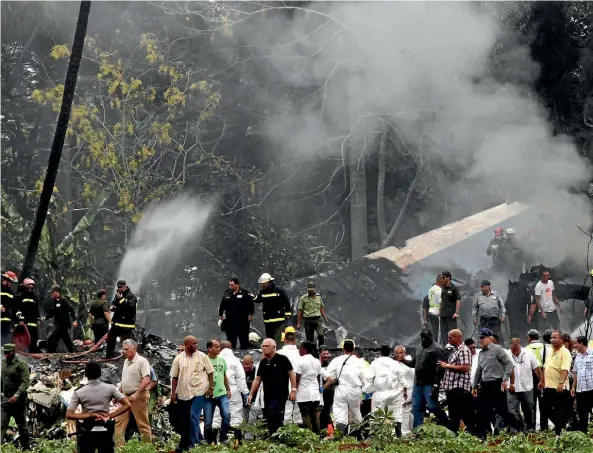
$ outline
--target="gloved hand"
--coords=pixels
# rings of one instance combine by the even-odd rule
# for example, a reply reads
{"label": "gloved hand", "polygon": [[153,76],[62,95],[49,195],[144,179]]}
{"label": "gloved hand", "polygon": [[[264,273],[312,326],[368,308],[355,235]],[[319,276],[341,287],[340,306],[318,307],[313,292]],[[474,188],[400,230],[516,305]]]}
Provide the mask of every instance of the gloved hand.
{"label": "gloved hand", "polygon": [[243,407],[248,408],[250,404],[248,402],[248,394],[241,394],[243,405]]}

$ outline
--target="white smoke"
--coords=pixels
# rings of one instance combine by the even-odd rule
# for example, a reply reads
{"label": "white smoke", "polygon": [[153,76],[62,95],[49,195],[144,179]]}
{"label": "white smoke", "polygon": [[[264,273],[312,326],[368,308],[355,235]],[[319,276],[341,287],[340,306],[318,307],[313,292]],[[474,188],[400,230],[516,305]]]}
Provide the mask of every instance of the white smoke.
{"label": "white smoke", "polygon": [[186,195],[182,195],[172,200],[151,205],[143,214],[134,232],[118,271],[118,278],[125,280],[132,291],[138,291],[148,279],[157,280],[159,276],[167,273],[167,267],[178,262],[188,248],[200,241],[207,224],[212,207],[208,204]]}

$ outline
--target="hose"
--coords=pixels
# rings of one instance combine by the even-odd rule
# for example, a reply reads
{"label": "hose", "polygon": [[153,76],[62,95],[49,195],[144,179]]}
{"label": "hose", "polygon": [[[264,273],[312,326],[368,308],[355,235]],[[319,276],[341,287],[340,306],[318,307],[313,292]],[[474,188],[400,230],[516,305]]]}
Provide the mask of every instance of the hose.
{"label": "hose", "polygon": [[102,344],[106,341],[108,334],[105,334],[92,348],[86,351],[75,353],[37,353],[19,352],[19,354],[28,357],[38,360],[42,360],[46,359],[57,358],[71,359],[83,356],[97,351]]}

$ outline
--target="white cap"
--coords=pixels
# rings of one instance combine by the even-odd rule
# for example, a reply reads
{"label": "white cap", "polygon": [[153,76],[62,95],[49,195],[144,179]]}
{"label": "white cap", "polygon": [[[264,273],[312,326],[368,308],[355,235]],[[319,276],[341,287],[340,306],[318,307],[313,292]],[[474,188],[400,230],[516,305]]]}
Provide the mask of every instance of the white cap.
{"label": "white cap", "polygon": [[263,273],[258,280],[258,282],[259,284],[266,283],[275,279],[268,273]]}

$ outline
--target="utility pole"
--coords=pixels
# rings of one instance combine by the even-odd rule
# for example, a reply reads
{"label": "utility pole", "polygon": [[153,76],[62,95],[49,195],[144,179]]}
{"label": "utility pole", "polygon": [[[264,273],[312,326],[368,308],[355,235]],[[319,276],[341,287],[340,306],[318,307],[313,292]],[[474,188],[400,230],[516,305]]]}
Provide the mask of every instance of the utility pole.
{"label": "utility pole", "polygon": [[86,36],[91,1],[81,1],[74,39],[66,76],[62,101],[50,154],[45,178],[37,209],[33,228],[30,235],[28,247],[20,276],[21,281],[32,275],[32,273],[41,235],[46,219],[57,176],[72,107],[73,99]]}

